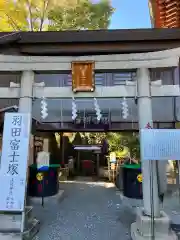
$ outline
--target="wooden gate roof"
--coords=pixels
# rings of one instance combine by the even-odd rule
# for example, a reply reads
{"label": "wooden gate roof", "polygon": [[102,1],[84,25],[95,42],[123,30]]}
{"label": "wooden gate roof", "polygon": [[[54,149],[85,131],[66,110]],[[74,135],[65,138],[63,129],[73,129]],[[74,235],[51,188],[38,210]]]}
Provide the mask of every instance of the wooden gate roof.
{"label": "wooden gate roof", "polygon": [[0,32],[0,54],[24,55],[45,56],[64,56],[68,55],[72,56],[77,55],[77,56],[82,55],[114,54],[131,53],[146,52],[157,51],[180,47],[180,28],[171,28],[167,29],[147,29],[109,30],[87,31],[71,31],[49,32],[18,32],[10,33]]}

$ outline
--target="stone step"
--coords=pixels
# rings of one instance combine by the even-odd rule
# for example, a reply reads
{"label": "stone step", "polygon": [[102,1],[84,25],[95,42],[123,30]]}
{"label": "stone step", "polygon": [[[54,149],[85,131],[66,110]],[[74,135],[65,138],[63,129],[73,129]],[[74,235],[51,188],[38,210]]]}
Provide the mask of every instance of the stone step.
{"label": "stone step", "polygon": [[23,233],[23,234],[18,231],[8,232],[7,230],[3,232],[0,232],[0,240],[32,240],[38,232],[40,228],[40,220],[39,222],[36,218],[32,219],[27,228]]}
{"label": "stone step", "polygon": [[38,232],[39,232],[40,226],[40,221],[35,218],[34,218],[29,225],[27,229],[25,229],[25,231],[23,233],[23,240],[29,240],[33,239]]}

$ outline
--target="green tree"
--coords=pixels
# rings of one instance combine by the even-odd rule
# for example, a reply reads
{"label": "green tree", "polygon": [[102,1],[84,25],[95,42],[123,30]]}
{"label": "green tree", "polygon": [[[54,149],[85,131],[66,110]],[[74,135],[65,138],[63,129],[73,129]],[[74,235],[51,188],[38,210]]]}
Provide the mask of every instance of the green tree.
{"label": "green tree", "polygon": [[108,0],[102,0],[94,5],[90,0],[15,0],[0,0],[0,31],[38,31],[51,30],[55,31],[64,30],[91,29],[107,28],[109,24],[110,18],[113,12],[113,9],[110,4]]}
{"label": "green tree", "polygon": [[1,23],[0,30],[3,31],[12,31],[16,30],[27,31],[41,31],[46,28],[45,24],[50,10],[58,4],[55,0],[18,0],[17,1],[11,0],[0,0],[0,17]]}
{"label": "green tree", "polygon": [[95,3],[94,3],[90,0],[79,0],[76,4],[71,7],[65,8],[67,7],[60,7],[52,9],[49,13],[48,19],[49,17],[50,24],[48,28],[50,30],[76,30],[87,29],[91,30],[102,29],[107,29],[109,25],[110,21],[110,19],[114,10],[111,6],[111,5],[109,0],[100,0],[99,2]]}
{"label": "green tree", "polygon": [[85,132],[84,134],[87,139],[89,145],[90,144],[101,144],[103,139],[106,137],[106,134],[102,132]]}
{"label": "green tree", "polygon": [[139,136],[138,134],[130,132],[129,133],[119,132],[113,133],[115,132],[109,132],[107,136],[108,144],[109,142],[110,151],[122,152],[124,147],[128,147],[131,157],[134,157],[138,159],[140,158],[140,151]]}
{"label": "green tree", "polygon": [[73,145],[81,145],[82,143],[82,138],[80,133],[78,131],[75,135],[75,136],[72,142]]}

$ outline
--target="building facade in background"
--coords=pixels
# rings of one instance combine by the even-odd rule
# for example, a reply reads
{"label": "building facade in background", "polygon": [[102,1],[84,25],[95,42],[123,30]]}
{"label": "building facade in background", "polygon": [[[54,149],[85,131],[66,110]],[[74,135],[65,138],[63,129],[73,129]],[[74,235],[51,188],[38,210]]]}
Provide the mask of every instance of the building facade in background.
{"label": "building facade in background", "polygon": [[149,5],[150,13],[152,24],[153,27],[158,28],[179,28],[180,26],[180,1],[178,0],[149,0]]}

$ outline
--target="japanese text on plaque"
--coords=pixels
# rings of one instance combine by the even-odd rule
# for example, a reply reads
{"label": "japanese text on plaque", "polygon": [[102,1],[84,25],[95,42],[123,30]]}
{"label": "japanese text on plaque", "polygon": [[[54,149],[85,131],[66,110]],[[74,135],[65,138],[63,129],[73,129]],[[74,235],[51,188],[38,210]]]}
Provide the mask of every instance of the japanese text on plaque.
{"label": "japanese text on plaque", "polygon": [[8,165],[8,170],[7,174],[10,175],[15,176],[13,175],[18,175],[19,159],[20,155],[19,151],[21,142],[22,125],[22,116],[15,116],[12,118],[11,133],[11,137],[9,141],[10,151],[11,152],[9,156],[8,157],[9,162]]}

